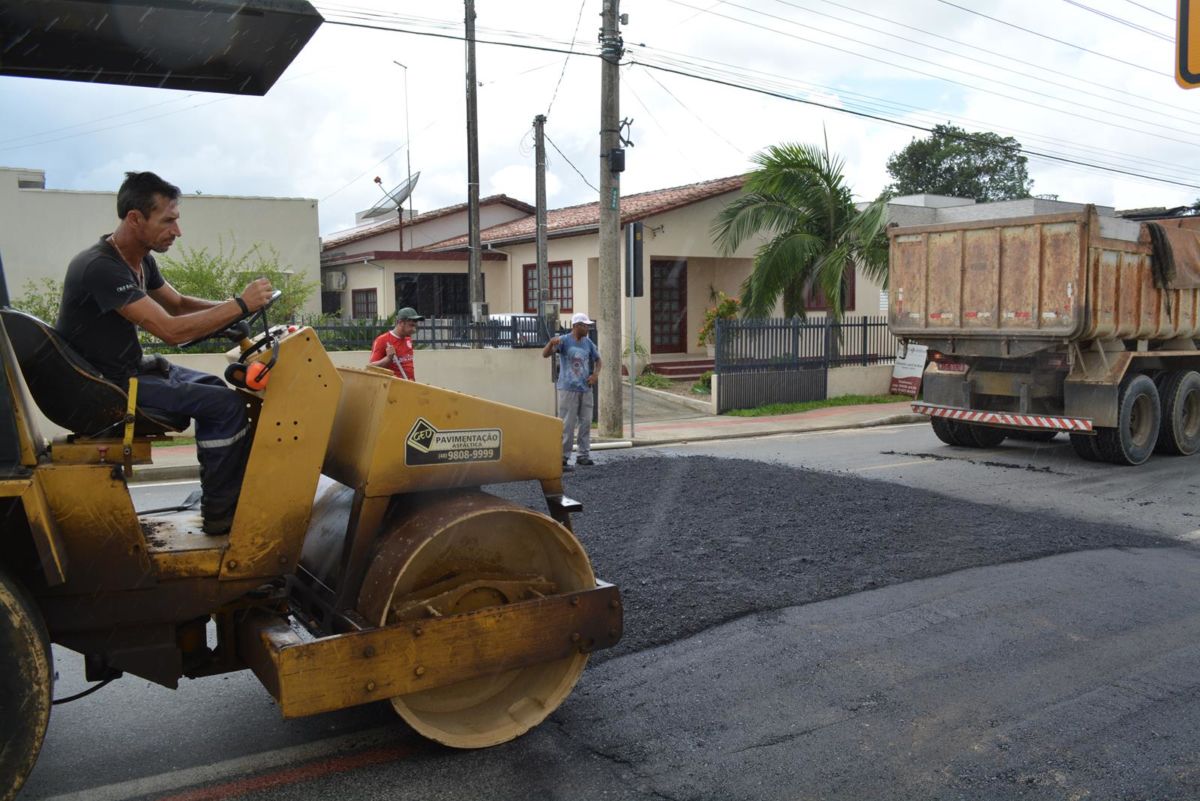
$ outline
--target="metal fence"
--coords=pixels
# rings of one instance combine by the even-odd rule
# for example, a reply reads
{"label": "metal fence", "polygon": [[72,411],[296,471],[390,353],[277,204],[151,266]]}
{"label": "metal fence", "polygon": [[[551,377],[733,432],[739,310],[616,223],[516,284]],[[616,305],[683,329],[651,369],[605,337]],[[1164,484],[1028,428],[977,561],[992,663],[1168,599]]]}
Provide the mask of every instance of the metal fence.
{"label": "metal fence", "polygon": [[[468,316],[428,318],[421,322],[413,339],[415,348],[443,349],[481,347],[504,348],[542,348],[549,339],[534,315],[504,315],[473,325]],[[394,326],[391,318],[368,318],[345,320],[317,317],[299,319],[296,324],[312,326],[327,351],[370,350],[376,337]],[[188,349],[194,353],[213,353],[227,351],[233,345],[223,338],[216,338]],[[147,352],[180,352],[147,335],[142,343]]]}
{"label": "metal fence", "polygon": [[803,319],[779,319],[717,320],[715,372],[718,376],[717,404],[719,412],[739,408],[749,408],[772,403],[791,403],[825,399],[827,390],[827,370],[832,367],[893,363],[898,343],[889,331],[885,317],[844,318],[839,324],[830,318]]}

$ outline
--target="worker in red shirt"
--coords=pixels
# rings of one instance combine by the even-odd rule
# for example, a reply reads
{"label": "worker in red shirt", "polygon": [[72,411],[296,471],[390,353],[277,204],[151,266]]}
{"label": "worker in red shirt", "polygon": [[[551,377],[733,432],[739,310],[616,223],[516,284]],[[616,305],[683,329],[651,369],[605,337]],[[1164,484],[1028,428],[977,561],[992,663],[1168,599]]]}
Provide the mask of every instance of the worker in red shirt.
{"label": "worker in red shirt", "polygon": [[415,380],[412,338],[417,329],[417,323],[425,318],[410,307],[406,307],[399,310],[396,315],[394,328],[383,333],[374,340],[370,362],[371,366],[390,368],[398,379]]}

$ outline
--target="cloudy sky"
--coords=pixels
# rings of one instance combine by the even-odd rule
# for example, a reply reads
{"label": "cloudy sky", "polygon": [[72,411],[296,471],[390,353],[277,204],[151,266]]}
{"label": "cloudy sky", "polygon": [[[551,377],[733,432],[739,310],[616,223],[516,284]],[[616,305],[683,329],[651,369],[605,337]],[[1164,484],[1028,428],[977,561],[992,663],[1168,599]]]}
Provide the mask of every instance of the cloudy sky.
{"label": "cloudy sky", "polygon": [[[641,0],[626,0],[620,113],[634,122],[621,191],[628,194],[745,172],[755,151],[782,141],[829,142],[858,197],[871,200],[887,183],[887,157],[938,122],[1016,137],[1029,152],[1034,193],[1125,208],[1190,204],[1200,197],[1200,89],[1185,91],[1174,83],[1175,0]],[[322,235],[352,226],[355,212],[381,199],[375,175],[390,187],[404,180],[409,164],[422,174],[413,199],[417,212],[466,201],[465,76],[461,3],[400,0],[353,0],[314,3],[327,21],[266,97],[238,97],[0,77],[0,165],[46,170],[48,189],[114,190],[126,169],[152,169],[192,193],[318,198]],[[503,193],[533,203],[532,119],[548,114],[549,157],[548,202],[553,207],[595,201],[599,162],[599,0],[477,0],[481,194]]]}

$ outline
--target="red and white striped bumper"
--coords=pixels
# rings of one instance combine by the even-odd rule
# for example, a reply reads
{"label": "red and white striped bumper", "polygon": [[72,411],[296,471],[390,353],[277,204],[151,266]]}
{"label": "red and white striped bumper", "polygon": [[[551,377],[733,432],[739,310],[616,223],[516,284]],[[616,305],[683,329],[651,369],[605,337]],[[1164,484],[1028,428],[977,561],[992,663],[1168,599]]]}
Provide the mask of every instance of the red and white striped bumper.
{"label": "red and white striped bumper", "polygon": [[934,405],[921,402],[913,402],[912,409],[915,413],[969,422],[1036,430],[1076,431],[1089,432],[1093,430],[1092,421],[1088,419],[1054,416],[1019,414],[989,411],[969,410]]}

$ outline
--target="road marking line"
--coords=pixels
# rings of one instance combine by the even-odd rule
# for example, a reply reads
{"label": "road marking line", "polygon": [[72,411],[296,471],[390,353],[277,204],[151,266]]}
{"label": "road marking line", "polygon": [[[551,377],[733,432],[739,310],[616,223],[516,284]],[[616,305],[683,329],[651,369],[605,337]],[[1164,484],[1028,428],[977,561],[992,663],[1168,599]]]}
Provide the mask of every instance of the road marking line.
{"label": "road marking line", "polygon": [[1193,542],[1200,541],[1200,528],[1192,531],[1178,535],[1177,539],[1188,542]]}
{"label": "road marking line", "polygon": [[854,468],[852,472],[860,472],[872,470],[885,469],[906,466],[932,464],[932,460],[920,459],[919,460],[876,465],[859,468]]}
{"label": "road marking line", "polygon": [[[402,748],[396,745],[398,735],[406,730],[398,724],[393,727],[381,727],[318,741],[235,758],[207,765],[145,777],[43,798],[41,801],[119,801],[146,796],[161,796],[167,793],[214,782],[227,782],[237,775],[258,774],[268,769],[287,767],[296,763],[325,757],[327,761],[347,760],[352,762],[360,753],[332,756],[332,752],[353,750],[358,753],[364,747],[374,747],[374,751],[397,751]],[[257,781],[268,777],[259,776],[238,781]],[[305,772],[301,766],[287,773]],[[302,774],[292,781],[305,778]],[[352,763],[344,769],[355,767]]]}

